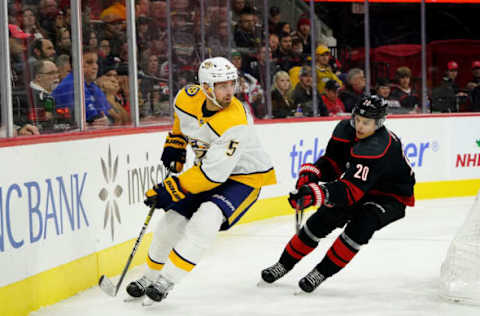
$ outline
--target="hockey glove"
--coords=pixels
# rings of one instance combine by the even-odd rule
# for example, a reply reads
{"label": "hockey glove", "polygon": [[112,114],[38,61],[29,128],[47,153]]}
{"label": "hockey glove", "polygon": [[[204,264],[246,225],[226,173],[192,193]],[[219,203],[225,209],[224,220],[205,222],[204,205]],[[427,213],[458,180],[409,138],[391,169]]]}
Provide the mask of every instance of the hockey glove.
{"label": "hockey glove", "polygon": [[186,162],[186,153],[187,139],[183,135],[179,134],[175,134],[169,133],[166,139],[163,151],[161,158],[163,165],[174,173],[178,173],[182,171],[184,163]]}
{"label": "hockey glove", "polygon": [[313,164],[308,163],[302,165],[299,171],[299,177],[296,183],[295,187],[297,190],[302,186],[312,182],[318,182],[320,179],[321,173],[317,166]]}
{"label": "hockey glove", "polygon": [[[319,207],[322,206],[325,200],[325,193],[323,188],[316,183],[311,183],[302,186],[298,189],[290,193],[288,200],[291,206],[296,209],[305,209],[311,206]],[[301,205],[297,205],[302,198],[303,202]]]}
{"label": "hockey glove", "polygon": [[174,176],[171,176],[164,180],[163,183],[156,185],[146,193],[146,198],[144,201],[145,205],[150,207],[155,206],[155,208],[162,208],[166,210],[169,205],[173,202],[177,202],[181,200],[187,196],[187,192],[181,188],[178,178]]}

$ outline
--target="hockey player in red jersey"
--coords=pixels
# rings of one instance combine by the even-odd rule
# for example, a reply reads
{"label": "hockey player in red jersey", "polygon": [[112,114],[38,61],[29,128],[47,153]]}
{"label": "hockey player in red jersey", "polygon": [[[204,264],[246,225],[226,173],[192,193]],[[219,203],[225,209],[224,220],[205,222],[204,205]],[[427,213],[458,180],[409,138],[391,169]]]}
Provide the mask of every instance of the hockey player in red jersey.
{"label": "hockey player in red jersey", "polygon": [[337,273],[349,263],[361,248],[368,243],[375,232],[405,216],[405,207],[414,205],[414,196],[413,189],[415,182],[414,172],[403,152],[400,139],[383,125],[386,115],[386,102],[377,96],[366,96],[354,107],[351,118],[338,123],[327,146],[326,153],[313,164],[303,164],[300,169],[295,191],[290,194],[289,201],[292,207],[302,209],[312,206],[319,208],[308,219],[299,232],[293,236],[287,244],[278,262],[262,271],[261,276],[265,282],[271,283],[281,278],[288,272],[305,256],[314,250],[320,241],[335,229],[345,227],[343,231],[336,239],[322,260],[304,277],[299,282],[299,287],[305,292],[312,292],[326,279]]}

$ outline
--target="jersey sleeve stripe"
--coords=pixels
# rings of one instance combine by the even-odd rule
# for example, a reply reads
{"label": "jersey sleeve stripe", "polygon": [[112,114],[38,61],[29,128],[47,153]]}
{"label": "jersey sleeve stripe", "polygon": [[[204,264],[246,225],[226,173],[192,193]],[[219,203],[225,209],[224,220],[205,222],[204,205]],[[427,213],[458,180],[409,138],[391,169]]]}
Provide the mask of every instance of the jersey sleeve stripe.
{"label": "jersey sleeve stripe", "polygon": [[271,172],[273,169],[273,167],[269,168],[268,170],[255,172],[249,173],[232,173],[231,176],[236,176],[247,175],[264,174]]}
{"label": "jersey sleeve stripe", "polygon": [[347,143],[350,143],[351,141],[347,139],[340,138],[338,137],[332,136],[332,139],[336,141]]}

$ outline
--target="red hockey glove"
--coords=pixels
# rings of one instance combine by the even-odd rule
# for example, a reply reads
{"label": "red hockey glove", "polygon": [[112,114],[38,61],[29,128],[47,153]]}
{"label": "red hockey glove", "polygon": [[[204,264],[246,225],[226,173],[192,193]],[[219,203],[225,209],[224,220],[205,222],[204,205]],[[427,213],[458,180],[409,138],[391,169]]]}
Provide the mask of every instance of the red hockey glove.
{"label": "red hockey glove", "polygon": [[162,208],[167,210],[168,206],[173,202],[177,202],[186,197],[187,193],[188,192],[184,191],[180,185],[178,178],[174,176],[166,178],[163,183],[156,185],[146,193],[146,198],[144,202],[147,206],[151,207],[155,205],[155,208]]}
{"label": "red hockey glove", "polygon": [[302,186],[312,182],[318,182],[320,179],[321,173],[319,169],[313,164],[308,163],[302,165],[299,171],[299,176],[295,186],[297,190]]}
{"label": "red hockey glove", "polygon": [[[323,188],[316,183],[311,183],[302,186],[297,190],[290,193],[288,200],[291,206],[296,209],[304,209],[313,206],[318,207],[322,206],[325,200],[325,193]],[[302,203],[298,204],[302,199]]]}

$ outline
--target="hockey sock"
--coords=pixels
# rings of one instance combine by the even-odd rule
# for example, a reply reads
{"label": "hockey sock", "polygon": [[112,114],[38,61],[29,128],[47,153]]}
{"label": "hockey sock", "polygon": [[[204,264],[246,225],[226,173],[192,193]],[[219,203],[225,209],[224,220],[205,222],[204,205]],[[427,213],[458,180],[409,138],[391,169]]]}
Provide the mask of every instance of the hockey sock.
{"label": "hockey sock", "polygon": [[186,228],[187,220],[185,217],[174,211],[167,211],[159,222],[155,230],[152,242],[149,249],[148,255],[146,259],[147,267],[144,273],[145,276],[152,280],[156,279],[163,268],[169,254],[174,246],[181,237]]}
{"label": "hockey sock", "polygon": [[350,262],[360,249],[360,245],[351,239],[343,232],[334,242],[321,262],[316,267],[319,272],[326,278],[327,278],[338,272]]}
{"label": "hockey sock", "polygon": [[213,243],[222,223],[225,218],[221,210],[213,202],[207,202],[202,204],[198,210],[194,214],[186,226],[185,232],[182,237],[170,252],[167,260],[162,270],[162,275],[168,280],[173,283],[177,283],[194,268],[201,258],[205,250],[209,248]]}
{"label": "hockey sock", "polygon": [[291,270],[295,264],[296,264],[305,256],[315,249],[318,244],[318,242],[309,237],[305,232],[303,227],[302,230],[297,234],[295,234],[286,246],[281,256],[279,261],[287,270]]}

